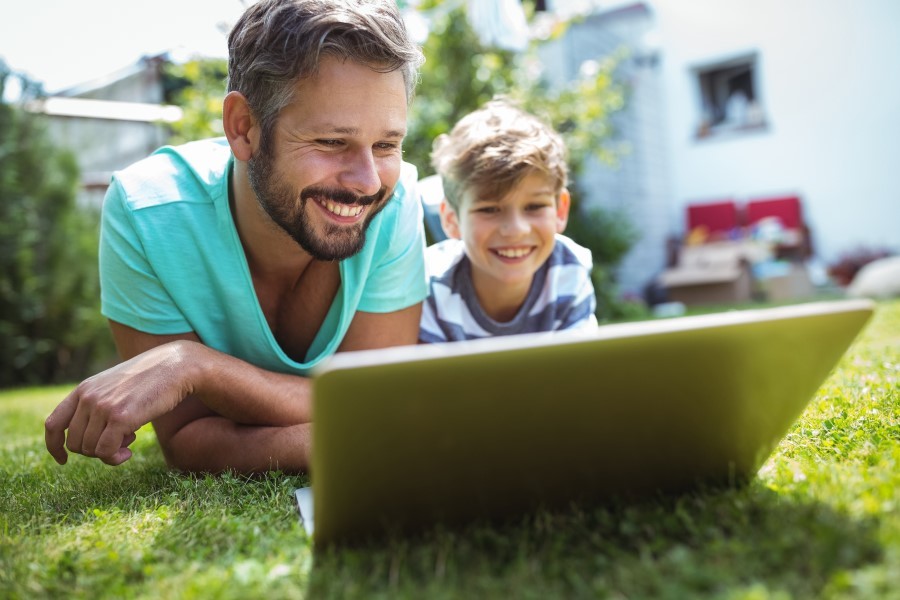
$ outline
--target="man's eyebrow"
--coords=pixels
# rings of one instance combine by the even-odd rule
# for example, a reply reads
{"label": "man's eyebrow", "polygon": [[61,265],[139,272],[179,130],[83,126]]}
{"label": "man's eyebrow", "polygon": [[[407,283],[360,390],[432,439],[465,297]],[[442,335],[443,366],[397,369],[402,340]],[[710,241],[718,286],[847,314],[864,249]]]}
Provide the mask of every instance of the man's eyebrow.
{"label": "man's eyebrow", "polygon": [[[356,127],[328,126],[326,125],[320,129],[320,134],[335,134],[355,136],[360,134],[360,129]],[[389,138],[404,138],[406,135],[406,130],[388,130],[383,132],[382,137]]]}

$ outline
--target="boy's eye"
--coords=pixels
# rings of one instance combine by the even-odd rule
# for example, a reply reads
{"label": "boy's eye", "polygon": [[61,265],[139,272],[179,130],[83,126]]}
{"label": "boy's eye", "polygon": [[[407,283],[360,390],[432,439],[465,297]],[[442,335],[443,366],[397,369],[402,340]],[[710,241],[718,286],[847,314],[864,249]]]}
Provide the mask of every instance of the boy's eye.
{"label": "boy's eye", "polygon": [[533,203],[526,206],[526,210],[534,212],[539,211],[543,209],[548,208],[551,206],[549,203]]}
{"label": "boy's eye", "polygon": [[476,208],[474,212],[485,214],[494,214],[499,212],[499,208],[495,206],[481,206],[483,207]]}

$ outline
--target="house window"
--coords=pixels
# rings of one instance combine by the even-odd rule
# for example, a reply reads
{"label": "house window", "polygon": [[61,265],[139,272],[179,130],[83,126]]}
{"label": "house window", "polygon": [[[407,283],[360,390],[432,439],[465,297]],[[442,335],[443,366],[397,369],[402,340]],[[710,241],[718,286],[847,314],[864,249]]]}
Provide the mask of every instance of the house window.
{"label": "house window", "polygon": [[701,112],[696,137],[703,137],[726,132],[754,130],[765,126],[765,115],[761,104],[756,56],[751,55],[702,67],[695,70],[699,93]]}

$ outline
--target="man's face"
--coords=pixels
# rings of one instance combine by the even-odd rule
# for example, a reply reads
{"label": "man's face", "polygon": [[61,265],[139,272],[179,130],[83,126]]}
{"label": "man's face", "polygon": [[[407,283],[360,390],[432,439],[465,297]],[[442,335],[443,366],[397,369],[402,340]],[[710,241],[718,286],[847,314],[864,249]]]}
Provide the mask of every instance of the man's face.
{"label": "man's face", "polygon": [[289,234],[305,251],[318,260],[341,260],[358,252],[364,246],[366,229],[373,218],[388,202],[399,178],[402,160],[401,143],[406,131],[407,104],[405,83],[401,72],[379,73],[357,63],[327,57],[322,61],[318,76],[298,82],[292,103],[282,110],[273,131],[272,154],[264,153],[258,147],[247,164],[250,184],[261,206],[277,226]]}

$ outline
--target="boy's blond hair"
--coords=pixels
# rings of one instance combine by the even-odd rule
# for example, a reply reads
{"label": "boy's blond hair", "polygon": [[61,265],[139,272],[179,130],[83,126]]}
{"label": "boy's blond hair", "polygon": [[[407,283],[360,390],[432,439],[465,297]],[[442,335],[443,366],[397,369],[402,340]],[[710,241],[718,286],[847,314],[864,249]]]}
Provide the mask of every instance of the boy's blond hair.
{"label": "boy's blond hair", "polygon": [[521,109],[504,98],[490,100],[484,106],[460,119],[449,134],[443,134],[435,140],[432,153],[432,164],[441,177],[446,200],[454,210],[458,210],[463,194],[471,191],[477,199],[504,198],[524,177],[537,172],[548,177],[558,195],[567,182],[566,149],[560,136],[547,124],[537,117]]}

